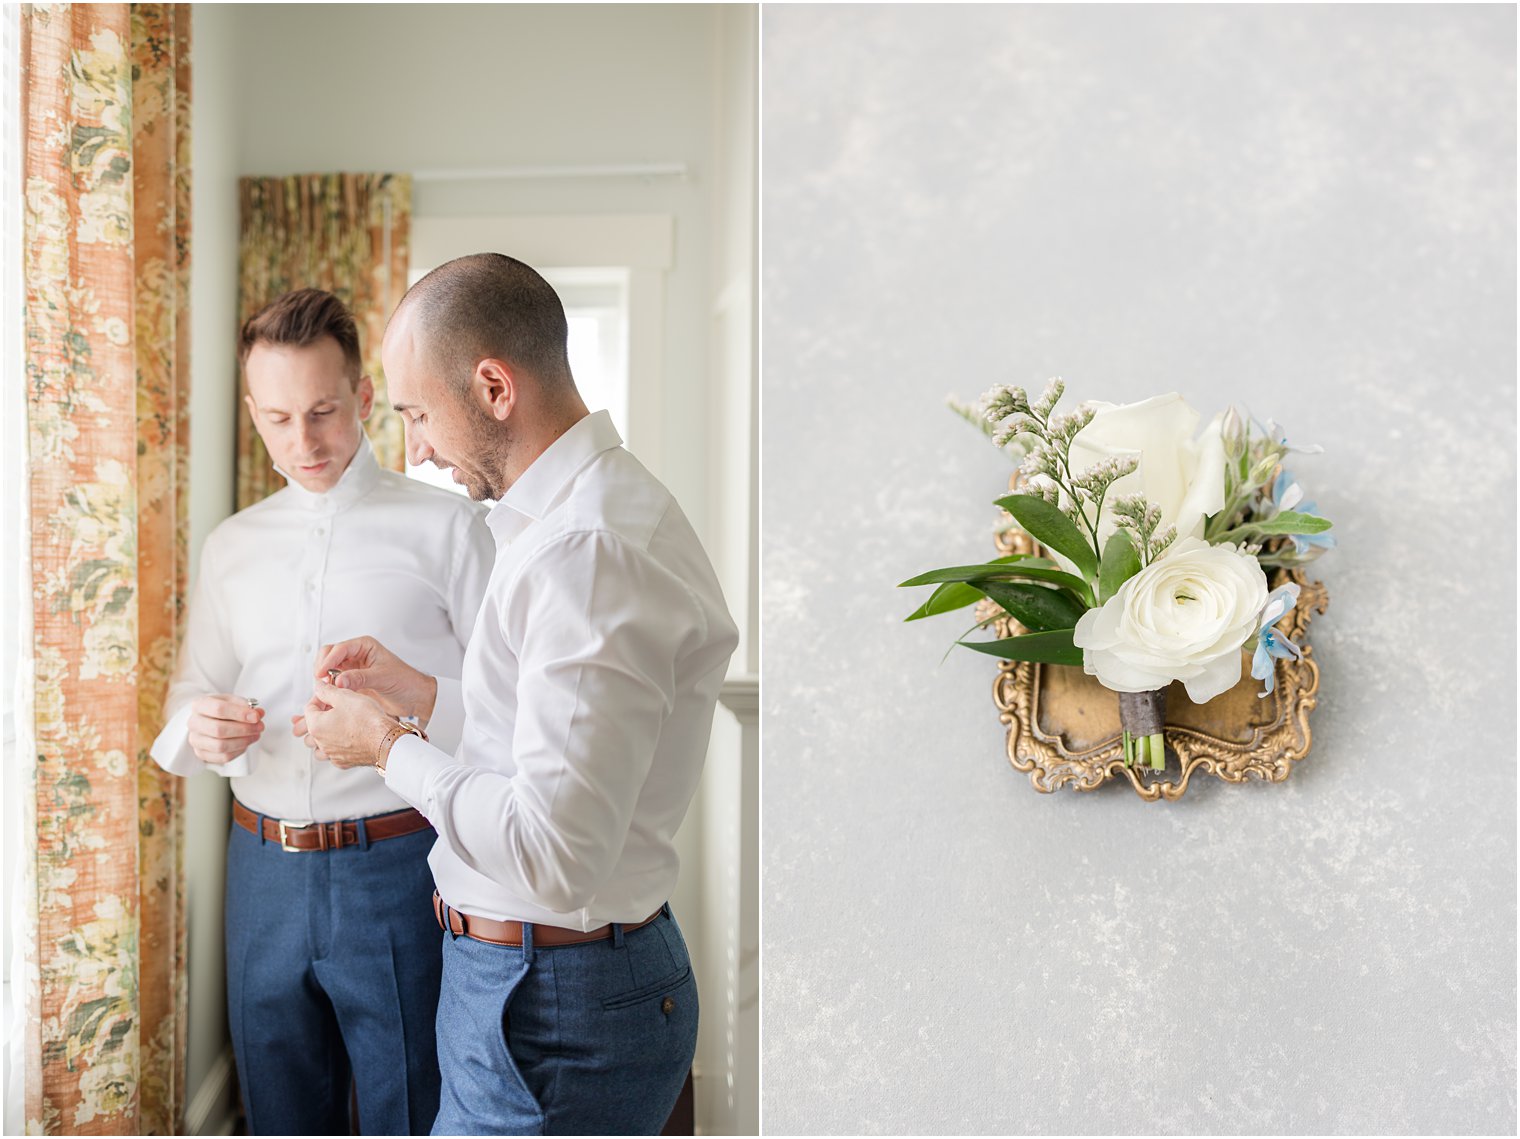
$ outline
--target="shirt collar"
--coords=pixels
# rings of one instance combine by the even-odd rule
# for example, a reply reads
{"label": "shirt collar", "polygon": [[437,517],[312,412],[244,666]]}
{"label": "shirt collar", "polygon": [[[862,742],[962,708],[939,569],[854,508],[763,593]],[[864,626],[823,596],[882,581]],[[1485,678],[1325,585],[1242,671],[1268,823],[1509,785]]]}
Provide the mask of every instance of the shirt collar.
{"label": "shirt collar", "polygon": [[579,420],[539,455],[509,488],[487,517],[487,523],[500,542],[524,530],[529,522],[541,520],[554,507],[573,478],[587,463],[602,453],[620,445],[622,440],[607,411],[603,410],[588,415]]}
{"label": "shirt collar", "polygon": [[380,469],[367,435],[361,431],[361,438],[356,452],[336,484],[325,493],[314,493],[303,487],[278,466],[274,468],[288,483],[287,489],[301,505],[313,510],[323,510],[334,512],[344,509],[368,494],[380,482]]}

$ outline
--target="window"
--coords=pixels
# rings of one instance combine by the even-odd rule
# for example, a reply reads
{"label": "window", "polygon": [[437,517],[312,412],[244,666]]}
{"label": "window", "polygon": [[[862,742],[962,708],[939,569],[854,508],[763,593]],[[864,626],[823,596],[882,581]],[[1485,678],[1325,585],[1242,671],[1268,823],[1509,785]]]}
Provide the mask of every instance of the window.
{"label": "window", "polygon": [[[628,356],[629,313],[629,275],[626,269],[573,268],[539,270],[558,293],[565,307],[569,334],[567,347],[570,365],[581,395],[590,411],[608,410],[622,438],[627,439],[629,375]],[[466,489],[453,481],[449,472],[427,463],[407,467],[407,476],[463,494]],[[427,273],[431,267],[413,269],[409,276],[410,285]]]}
{"label": "window", "polygon": [[621,436],[627,438],[628,376],[628,294],[626,270],[575,269],[545,271],[544,275],[555,288],[564,303],[569,327],[569,359],[580,393],[590,410],[608,410]]}

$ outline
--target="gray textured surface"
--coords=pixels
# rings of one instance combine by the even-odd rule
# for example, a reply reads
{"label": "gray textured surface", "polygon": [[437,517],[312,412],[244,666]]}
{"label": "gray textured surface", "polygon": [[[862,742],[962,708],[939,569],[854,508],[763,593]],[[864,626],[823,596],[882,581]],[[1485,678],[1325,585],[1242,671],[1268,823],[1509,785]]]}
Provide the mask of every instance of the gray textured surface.
{"label": "gray textured surface", "polygon": [[[1516,1129],[1514,8],[778,8],[764,11],[764,1123],[767,1132],[1507,1132]],[[944,648],[963,627],[955,617],[902,626],[915,597],[891,585],[925,568],[982,558],[1008,464],[941,404],[1001,381],[1038,385],[1062,373],[1073,396],[1126,401],[1176,388],[1206,415],[1236,400],[1328,451],[1294,464],[1342,542],[1318,567],[1333,597],[1312,638],[1325,676],[1312,756],[1285,785],[1231,788],[1206,780],[1177,805],[1141,803],[1130,791],[1040,796],[1005,763],[987,659]]]}

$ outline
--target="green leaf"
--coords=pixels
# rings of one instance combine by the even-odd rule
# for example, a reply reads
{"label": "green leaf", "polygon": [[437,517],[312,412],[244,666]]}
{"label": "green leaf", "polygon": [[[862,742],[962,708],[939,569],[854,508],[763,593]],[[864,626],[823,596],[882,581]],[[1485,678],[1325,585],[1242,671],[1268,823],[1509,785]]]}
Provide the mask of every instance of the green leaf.
{"label": "green leaf", "polygon": [[1140,559],[1132,540],[1124,529],[1119,529],[1110,535],[1105,545],[1099,572],[1099,603],[1105,603],[1118,592],[1123,583],[1140,571],[1141,567]]}
{"label": "green leaf", "polygon": [[975,565],[949,567],[924,573],[899,584],[899,588],[948,582],[967,582],[983,579],[1008,579],[1012,567],[1016,562],[1021,572],[1024,567],[1043,568],[1053,565],[1048,560],[1030,555],[1010,555]]}
{"label": "green leaf", "polygon": [[[987,582],[998,581],[1007,582],[1023,580],[1044,582],[1068,589],[1090,607],[1093,603],[1091,587],[1082,579],[1064,571],[1051,568],[1043,559],[1031,559],[1014,565],[990,565],[951,567],[927,573],[903,583],[900,587],[953,582],[979,586]],[[1038,560],[1043,564],[1034,564]]]}
{"label": "green leaf", "polygon": [[982,591],[1011,615],[1023,626],[1033,632],[1040,632],[1072,628],[1087,609],[1086,605],[1066,591],[1035,584],[996,582],[985,582],[980,587]]}
{"label": "green leaf", "polygon": [[1082,651],[1073,645],[1072,630],[1063,629],[1049,632],[1037,632],[990,642],[978,642],[962,641],[958,643],[973,650],[1004,659],[1082,667]]}
{"label": "green leaf", "polygon": [[[980,629],[991,627],[999,619],[995,615],[981,621],[976,622],[965,630],[960,636],[962,638],[971,633]],[[941,664],[949,657],[954,648],[961,642],[958,638],[950,644],[941,660]]]}
{"label": "green leaf", "polygon": [[1065,556],[1075,564],[1085,577],[1091,579],[1097,576],[1098,564],[1096,554],[1075,524],[1057,508],[1041,498],[1030,495],[1013,495],[997,500],[997,504],[1013,515],[1028,533],[1046,547]]}
{"label": "green leaf", "polygon": [[1292,511],[1284,511],[1265,521],[1248,521],[1228,532],[1224,537],[1229,538],[1248,531],[1266,535],[1304,535],[1320,533],[1331,529],[1332,523],[1327,519],[1318,516]]}
{"label": "green leaf", "polygon": [[911,621],[956,610],[975,603],[984,596],[981,590],[964,583],[947,582],[939,585],[931,595],[928,600],[904,620]]}
{"label": "green leaf", "polygon": [[1332,529],[1332,524],[1330,520],[1318,516],[1292,511],[1285,511],[1264,522],[1247,523],[1264,533],[1298,534],[1303,535],[1320,533]]}
{"label": "green leaf", "polygon": [[1070,591],[1083,601],[1084,608],[1093,606],[1093,597],[1090,585],[1082,579],[1064,571],[1039,567],[1020,566],[1015,568],[1010,576],[1015,580],[1027,580],[1044,582],[1059,586]]}

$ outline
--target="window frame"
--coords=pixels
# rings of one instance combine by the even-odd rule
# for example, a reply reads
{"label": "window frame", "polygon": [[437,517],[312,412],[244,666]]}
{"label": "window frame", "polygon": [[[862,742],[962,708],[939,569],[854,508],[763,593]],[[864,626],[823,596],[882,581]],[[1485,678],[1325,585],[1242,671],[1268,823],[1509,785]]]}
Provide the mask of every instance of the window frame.
{"label": "window frame", "polygon": [[666,275],[674,266],[675,218],[668,214],[511,215],[460,217],[413,216],[410,229],[411,264],[432,266],[482,250],[502,250],[534,266],[553,266],[559,278],[578,270],[627,272],[627,358],[628,396],[625,443],[658,477],[663,470],[663,421],[665,302]]}
{"label": "window frame", "polygon": [[[22,984],[12,985],[13,966],[25,968],[21,957],[27,938],[20,924],[26,920],[25,884],[28,879],[22,857],[28,780],[35,763],[26,754],[30,747],[29,700],[31,613],[26,384],[0,384],[0,548],[14,553],[0,560],[0,756],[3,760],[3,794],[0,798],[1,873],[4,881],[3,952],[0,956],[0,1016],[5,1134],[20,1134],[23,1130],[25,1065],[22,1061],[22,1042],[27,1020]],[[0,376],[24,377],[23,164],[24,139],[19,99],[0,99],[0,275]],[[20,4],[0,3],[0,90],[20,92]]]}

